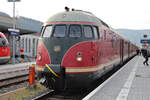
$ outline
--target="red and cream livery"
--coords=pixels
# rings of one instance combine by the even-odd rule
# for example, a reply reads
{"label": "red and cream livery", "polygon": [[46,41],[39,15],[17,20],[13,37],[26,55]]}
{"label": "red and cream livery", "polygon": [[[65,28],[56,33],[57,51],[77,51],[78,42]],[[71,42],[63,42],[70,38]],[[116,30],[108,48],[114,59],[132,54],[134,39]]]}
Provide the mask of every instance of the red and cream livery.
{"label": "red and cream livery", "polygon": [[71,88],[85,88],[91,85],[93,81],[99,78],[107,72],[118,65],[123,63],[123,62],[131,57],[136,54],[137,47],[129,41],[125,39],[120,35],[114,31],[114,30],[101,20],[92,14],[88,12],[82,11],[77,11],[73,10],[75,11],[70,11],[59,13],[51,17],[47,20],[43,26],[41,33],[41,37],[39,40],[38,44],[37,57],[36,61],[37,65],[36,67],[40,81],[46,85],[46,86],[51,87],[56,90]]}

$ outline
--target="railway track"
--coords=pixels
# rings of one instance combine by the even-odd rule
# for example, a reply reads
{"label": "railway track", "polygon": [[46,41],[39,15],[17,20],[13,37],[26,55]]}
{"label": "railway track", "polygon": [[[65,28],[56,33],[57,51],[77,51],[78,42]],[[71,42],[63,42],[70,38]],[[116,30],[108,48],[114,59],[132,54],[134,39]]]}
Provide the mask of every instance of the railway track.
{"label": "railway track", "polygon": [[28,78],[28,74],[23,74],[25,75],[21,75],[17,76],[4,79],[0,80],[0,89],[3,88],[9,87],[10,86],[19,84],[25,82],[29,80]]}
{"label": "railway track", "polygon": [[25,82],[29,80],[28,75],[29,77],[29,73],[28,68],[23,68],[25,69],[21,69],[17,70],[18,69],[13,69],[12,71],[8,70],[10,71],[6,71],[6,70],[2,72],[0,72],[0,89],[9,87],[10,86],[19,84]]}
{"label": "railway track", "polygon": [[[20,70],[20,69],[18,70],[10,71],[6,72],[8,71],[2,72],[0,72],[0,94],[9,93],[7,92],[13,91],[20,88],[27,87],[29,82],[29,71],[28,69],[24,69]],[[35,82],[37,78],[35,75]]]}

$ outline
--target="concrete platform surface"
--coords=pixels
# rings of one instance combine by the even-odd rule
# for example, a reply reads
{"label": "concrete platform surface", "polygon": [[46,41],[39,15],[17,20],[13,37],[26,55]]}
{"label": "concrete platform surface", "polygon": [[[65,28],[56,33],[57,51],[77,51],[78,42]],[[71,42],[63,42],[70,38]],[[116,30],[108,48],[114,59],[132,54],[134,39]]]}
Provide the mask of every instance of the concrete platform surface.
{"label": "concrete platform surface", "polygon": [[[143,64],[144,58],[141,56],[136,56],[125,65],[118,71],[102,84],[94,90],[84,98],[81,100],[150,100],[150,65],[148,66],[144,66]],[[149,62],[150,64],[150,61]]]}

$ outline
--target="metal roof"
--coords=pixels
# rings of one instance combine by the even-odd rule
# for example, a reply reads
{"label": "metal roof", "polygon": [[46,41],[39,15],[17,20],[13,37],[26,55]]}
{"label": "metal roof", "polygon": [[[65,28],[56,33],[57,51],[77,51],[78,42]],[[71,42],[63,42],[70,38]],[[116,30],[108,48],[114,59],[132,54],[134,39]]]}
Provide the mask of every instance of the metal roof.
{"label": "metal roof", "polygon": [[[18,17],[16,17],[16,28],[20,30],[21,33],[27,33],[40,32],[41,28],[43,23],[37,20],[35,20],[33,19],[20,16]],[[13,27],[13,18],[8,15],[8,14],[1,12],[0,13],[0,31],[7,31],[9,27],[10,28]]]}
{"label": "metal roof", "polygon": [[11,17],[9,15],[3,12],[0,12],[0,16],[9,17]]}
{"label": "metal roof", "polygon": [[17,28],[25,30],[30,30],[36,32],[40,32],[41,28],[43,23],[39,21],[33,19],[20,16],[17,18]]}
{"label": "metal roof", "polygon": [[60,13],[59,13],[49,18],[46,22],[46,23],[55,22],[90,22],[96,24],[102,24],[100,20],[98,19],[100,18],[98,18],[92,14],[87,12],[81,11],[68,11]]}

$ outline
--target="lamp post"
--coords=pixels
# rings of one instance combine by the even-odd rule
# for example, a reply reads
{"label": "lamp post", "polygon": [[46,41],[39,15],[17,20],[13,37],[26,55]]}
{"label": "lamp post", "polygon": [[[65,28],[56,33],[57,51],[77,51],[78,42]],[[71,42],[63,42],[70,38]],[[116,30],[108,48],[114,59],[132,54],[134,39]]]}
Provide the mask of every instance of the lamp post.
{"label": "lamp post", "polygon": [[[15,2],[20,2],[20,0],[8,0],[8,2],[12,2],[13,4],[13,29],[15,30],[16,26],[15,12]],[[12,43],[13,43],[12,46],[13,50],[12,55],[12,63],[15,64],[15,49],[16,51],[15,43],[16,45],[15,35],[12,35],[12,40],[13,38]],[[14,31],[14,32],[15,32],[15,31]]]}

